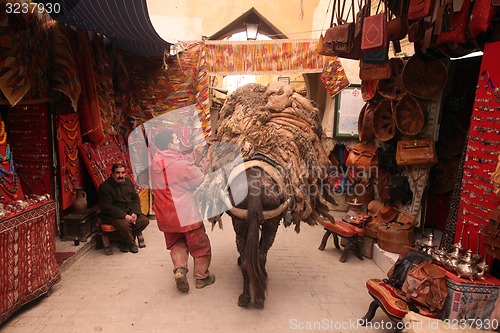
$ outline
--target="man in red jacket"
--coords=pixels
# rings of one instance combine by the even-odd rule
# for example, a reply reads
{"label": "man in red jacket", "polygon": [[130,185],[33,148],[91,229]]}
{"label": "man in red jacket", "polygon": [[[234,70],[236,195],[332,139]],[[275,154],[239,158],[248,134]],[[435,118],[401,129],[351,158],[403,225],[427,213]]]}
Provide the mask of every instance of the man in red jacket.
{"label": "man in red jacket", "polygon": [[194,260],[193,274],[196,280],[196,288],[202,288],[215,282],[215,276],[209,270],[211,259],[211,247],[198,206],[194,197],[194,191],[203,181],[208,164],[206,159],[196,158],[196,150],[189,154],[182,154],[177,136],[173,130],[161,130],[155,136],[154,142],[157,150],[151,165],[151,174],[153,201],[153,208],[157,218],[158,227],[164,234],[167,249],[169,249],[174,268],[175,279],[178,291],[185,292],[189,291],[189,286],[186,275],[188,271],[188,258],[190,253]]}

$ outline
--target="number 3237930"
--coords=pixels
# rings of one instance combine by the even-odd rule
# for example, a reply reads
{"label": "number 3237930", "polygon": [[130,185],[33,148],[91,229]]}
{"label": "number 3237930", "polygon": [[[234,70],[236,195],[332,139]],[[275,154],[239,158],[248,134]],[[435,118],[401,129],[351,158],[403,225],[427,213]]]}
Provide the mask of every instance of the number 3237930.
{"label": "number 3237930", "polygon": [[479,318],[475,319],[445,319],[444,322],[445,322],[444,327],[445,329],[458,330],[463,330],[469,328],[476,328],[484,330],[495,330],[500,327],[500,323],[498,319],[482,319]]}
{"label": "number 3237930", "polygon": [[18,2],[12,3],[9,2],[5,4],[5,10],[7,14],[21,14],[34,13],[41,14],[45,13],[50,14],[54,13],[56,14],[61,12],[61,7],[60,3],[55,3],[57,2],[52,3],[48,2],[44,4],[42,3],[25,3],[27,2],[20,3]]}

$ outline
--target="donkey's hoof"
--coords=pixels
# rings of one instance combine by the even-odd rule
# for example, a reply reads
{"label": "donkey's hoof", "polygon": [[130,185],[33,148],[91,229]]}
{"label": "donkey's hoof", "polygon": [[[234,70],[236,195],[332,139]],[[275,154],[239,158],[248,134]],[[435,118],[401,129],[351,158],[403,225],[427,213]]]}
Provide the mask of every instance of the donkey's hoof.
{"label": "donkey's hoof", "polygon": [[248,307],[248,306],[250,303],[251,299],[249,295],[241,294],[238,299],[238,305],[241,307]]}
{"label": "donkey's hoof", "polygon": [[254,303],[254,307],[258,309],[263,309],[264,307],[264,300],[260,299],[256,299]]}

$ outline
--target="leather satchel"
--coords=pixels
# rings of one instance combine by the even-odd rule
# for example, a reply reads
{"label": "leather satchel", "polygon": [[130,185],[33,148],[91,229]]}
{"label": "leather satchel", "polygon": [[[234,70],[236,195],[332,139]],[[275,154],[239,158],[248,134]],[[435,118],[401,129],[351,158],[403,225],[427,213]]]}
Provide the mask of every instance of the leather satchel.
{"label": "leather satchel", "polygon": [[347,23],[334,26],[326,30],[325,35],[323,39],[323,48],[325,54],[331,56],[336,56],[340,52],[350,52],[353,46],[354,31],[355,23]]}
{"label": "leather satchel", "polygon": [[411,20],[418,20],[432,15],[434,9],[435,1],[436,0],[410,0],[410,2],[408,10],[408,19]]}
{"label": "leather satchel", "polygon": [[431,310],[431,311],[442,310],[448,293],[446,282],[446,272],[441,268],[427,261],[424,261],[408,272],[408,273],[401,289],[402,293],[408,301],[410,300]]}
{"label": "leather satchel", "polygon": [[398,141],[397,145],[396,154],[396,161],[398,166],[415,165],[432,165],[437,163],[437,158],[434,139],[430,138],[424,138],[422,139],[405,139]]}
{"label": "leather satchel", "polygon": [[354,147],[350,152],[346,161],[346,166],[349,167],[364,168],[368,169],[369,167],[378,165],[378,151],[379,147],[375,145],[364,144],[362,143],[357,143]]}

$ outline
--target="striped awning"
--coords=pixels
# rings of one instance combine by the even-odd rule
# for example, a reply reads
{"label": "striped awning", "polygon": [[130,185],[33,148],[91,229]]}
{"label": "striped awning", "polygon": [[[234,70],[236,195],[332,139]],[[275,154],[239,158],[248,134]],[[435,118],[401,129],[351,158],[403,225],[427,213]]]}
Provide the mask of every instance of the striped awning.
{"label": "striped awning", "polygon": [[164,52],[168,50],[170,44],[163,40],[154,29],[150,19],[145,0],[61,0],[57,1],[51,0],[40,0],[40,2],[54,6],[54,3],[60,3],[60,11],[51,10],[50,16],[55,20],[59,21],[87,30],[99,33],[105,36],[109,39],[116,45],[125,51],[148,57],[158,57],[163,56]]}

